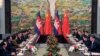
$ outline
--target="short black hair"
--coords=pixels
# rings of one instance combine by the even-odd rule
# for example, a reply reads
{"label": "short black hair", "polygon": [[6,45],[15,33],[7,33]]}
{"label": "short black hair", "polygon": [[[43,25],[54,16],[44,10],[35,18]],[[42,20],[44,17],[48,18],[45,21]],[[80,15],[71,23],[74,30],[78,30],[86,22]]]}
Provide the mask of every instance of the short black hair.
{"label": "short black hair", "polygon": [[84,33],[90,33],[86,30],[83,30]]}
{"label": "short black hair", "polygon": [[6,41],[2,41],[0,44],[0,46],[4,46]]}
{"label": "short black hair", "polygon": [[95,39],[96,37],[96,36],[91,34],[90,37],[91,37]]}
{"label": "short black hair", "polygon": [[15,34],[13,35],[12,36],[13,41],[15,39],[16,39],[17,34]]}
{"label": "short black hair", "polygon": [[9,36],[6,38],[7,42],[10,38],[11,37],[13,36]]}
{"label": "short black hair", "polygon": [[82,36],[85,38],[87,38],[87,36],[85,35]]}

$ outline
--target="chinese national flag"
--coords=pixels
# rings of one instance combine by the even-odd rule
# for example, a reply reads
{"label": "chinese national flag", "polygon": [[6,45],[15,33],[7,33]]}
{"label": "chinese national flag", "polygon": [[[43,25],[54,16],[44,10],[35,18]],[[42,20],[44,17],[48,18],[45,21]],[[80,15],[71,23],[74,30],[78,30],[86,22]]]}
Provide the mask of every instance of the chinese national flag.
{"label": "chinese national flag", "polygon": [[51,35],[52,33],[52,26],[50,16],[50,11],[49,10],[47,11],[45,16],[46,16],[44,28],[44,34],[47,35]]}
{"label": "chinese national flag", "polygon": [[64,37],[68,42],[68,39],[66,38],[69,33],[70,35],[70,29],[68,17],[67,12],[65,12],[63,17],[62,24],[62,32]]}

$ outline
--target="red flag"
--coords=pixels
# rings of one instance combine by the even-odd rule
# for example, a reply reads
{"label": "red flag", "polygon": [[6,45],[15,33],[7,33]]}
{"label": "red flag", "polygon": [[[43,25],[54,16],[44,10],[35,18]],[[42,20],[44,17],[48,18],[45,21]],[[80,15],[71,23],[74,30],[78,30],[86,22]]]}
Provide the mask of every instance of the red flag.
{"label": "red flag", "polygon": [[69,39],[66,38],[69,33],[70,35],[70,28],[69,23],[68,16],[66,12],[64,12],[63,20],[62,25],[62,31],[63,35],[67,41]]}
{"label": "red flag", "polygon": [[51,35],[52,33],[52,28],[50,16],[50,12],[49,9],[46,13],[45,17],[46,15],[46,18],[44,28],[44,34],[47,35]]}

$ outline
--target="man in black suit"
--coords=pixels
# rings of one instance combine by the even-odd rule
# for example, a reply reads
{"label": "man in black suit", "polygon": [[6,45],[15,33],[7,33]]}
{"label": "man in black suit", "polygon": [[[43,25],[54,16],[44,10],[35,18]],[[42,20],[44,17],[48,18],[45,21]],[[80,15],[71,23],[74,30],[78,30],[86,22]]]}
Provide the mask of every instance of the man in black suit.
{"label": "man in black suit", "polygon": [[16,42],[19,44],[21,44],[23,41],[22,37],[22,33],[18,33]]}
{"label": "man in black suit", "polygon": [[100,52],[100,43],[96,40],[94,35],[91,35],[90,38],[91,43],[90,46],[89,51],[94,52]]}
{"label": "man in black suit", "polygon": [[90,40],[88,39],[86,35],[83,35],[83,41],[82,39],[83,43],[87,46],[88,49],[90,45]]}
{"label": "man in black suit", "polygon": [[12,36],[8,36],[6,40],[7,44],[7,50],[11,53],[12,52],[16,52],[16,49],[12,43]]}
{"label": "man in black suit", "polygon": [[0,56],[12,56],[16,54],[8,52],[6,48],[7,48],[7,44],[4,40],[0,45]]}

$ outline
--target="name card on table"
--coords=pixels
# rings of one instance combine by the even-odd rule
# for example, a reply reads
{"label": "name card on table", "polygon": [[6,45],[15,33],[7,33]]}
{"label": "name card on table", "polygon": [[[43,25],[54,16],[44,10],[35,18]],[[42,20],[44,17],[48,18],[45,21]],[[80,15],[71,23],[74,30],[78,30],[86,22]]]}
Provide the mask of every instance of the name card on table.
{"label": "name card on table", "polygon": [[18,56],[23,56],[24,55],[21,50],[17,55]]}
{"label": "name card on table", "polygon": [[93,55],[100,56],[100,53],[92,52],[91,53],[89,52],[83,54],[86,55]]}

